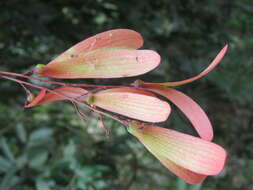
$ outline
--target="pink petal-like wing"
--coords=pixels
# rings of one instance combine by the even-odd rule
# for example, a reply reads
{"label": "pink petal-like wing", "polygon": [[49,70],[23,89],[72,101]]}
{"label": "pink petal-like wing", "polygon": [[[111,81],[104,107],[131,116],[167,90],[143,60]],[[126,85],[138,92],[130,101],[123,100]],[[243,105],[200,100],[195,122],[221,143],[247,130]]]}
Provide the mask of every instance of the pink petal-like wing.
{"label": "pink petal-like wing", "polygon": [[100,33],[82,41],[72,47],[50,62],[49,64],[56,62],[67,60],[69,60],[79,55],[80,54],[85,54],[93,52],[97,50],[110,49],[136,49],[140,48],[143,44],[143,40],[142,36],[138,33],[132,30],[126,29],[113,29],[115,30],[111,30],[104,32]]}
{"label": "pink petal-like wing", "polygon": [[[57,101],[64,100],[69,98],[81,100],[85,100],[86,99],[85,94],[89,93],[85,89],[73,87],[60,87],[49,92],[45,93],[47,91],[42,89],[42,90],[39,94],[32,102],[25,106],[26,107],[32,107],[38,105],[42,105]],[[43,97],[42,98],[42,93],[43,93]],[[40,96],[41,98],[39,98]]]}
{"label": "pink petal-like wing", "polygon": [[56,78],[110,78],[127,77],[134,76],[146,73],[152,70],[157,67],[160,62],[160,56],[155,51],[149,50],[113,50],[109,51],[104,51],[86,55],[74,58],[70,60],[64,61],[57,61],[47,65],[41,68],[39,74],[44,76]]}
{"label": "pink petal-like wing", "polygon": [[154,84],[158,84],[164,86],[177,86],[189,83],[194,81],[202,77],[207,74],[211,71],[220,63],[227,51],[228,47],[228,45],[226,45],[218,54],[208,67],[204,70],[198,75],[196,76],[185,80],[173,82],[156,83],[144,83],[145,86],[152,86]]}
{"label": "pink petal-like wing", "polygon": [[224,166],[226,159],[226,153],[224,149],[218,145],[208,141],[189,135],[181,133],[176,131],[154,126],[150,125],[137,125],[133,124],[128,127],[128,131],[139,139],[150,152],[159,159],[163,160],[165,158],[182,167],[189,170],[199,174],[206,175],[215,175],[220,173]]}
{"label": "pink petal-like wing", "polygon": [[170,113],[170,105],[166,102],[159,99],[152,95],[152,96],[148,93],[142,90],[134,89],[132,90],[128,88],[118,88],[118,92],[115,88],[113,89],[105,90],[94,94],[89,97],[87,102],[91,104],[112,112],[116,113],[132,118],[149,122],[160,122],[165,121],[168,117]]}
{"label": "pink petal-like wing", "polygon": [[191,122],[194,127],[200,136],[202,138],[206,140],[211,141],[213,137],[213,129],[209,119],[201,107],[193,100],[189,97],[184,94],[183,93],[171,88],[168,88],[160,86],[153,86],[148,88],[150,90],[163,96],[167,98],[179,108],[187,117]]}

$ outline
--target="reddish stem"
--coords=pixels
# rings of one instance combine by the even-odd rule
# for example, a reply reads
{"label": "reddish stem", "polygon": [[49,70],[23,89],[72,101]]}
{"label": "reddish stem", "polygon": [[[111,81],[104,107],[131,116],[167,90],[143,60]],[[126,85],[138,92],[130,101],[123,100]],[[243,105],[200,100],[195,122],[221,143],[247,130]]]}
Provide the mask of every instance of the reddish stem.
{"label": "reddish stem", "polygon": [[[125,126],[127,125],[128,121],[120,118],[116,116],[114,116],[108,113],[102,112],[104,111],[99,110],[96,108],[81,102],[77,100],[67,96],[63,95],[45,87],[38,85],[27,82],[17,79],[12,78],[7,76],[2,76],[0,75],[1,78],[6,78],[4,79],[10,80],[16,82],[20,84],[25,84],[25,85],[40,89],[46,89],[46,91],[53,93],[57,95],[65,98],[71,101],[84,106],[85,107],[99,114],[101,114],[105,116],[109,117],[119,122]],[[1,75],[3,73],[1,72],[0,72]],[[17,73],[13,73],[15,74]],[[16,74],[18,75],[20,74]],[[20,75],[22,75],[21,73]]]}
{"label": "reddish stem", "polygon": [[25,84],[25,85],[40,89],[42,89],[46,87],[42,87],[42,86],[27,82],[17,79],[12,78],[7,76],[2,76],[0,75],[1,78],[6,78],[4,79],[10,80],[16,82],[20,84]]}
{"label": "reddish stem", "polygon": [[32,80],[36,80],[37,81],[46,83],[59,85],[64,86],[81,87],[103,87],[107,88],[124,87],[128,87],[130,86],[125,86],[109,85],[101,85],[85,84],[78,84],[66,83],[54,81],[46,80],[47,79],[42,79],[35,77],[29,76],[22,74],[15,73],[9,72],[4,72],[0,71],[0,74],[4,75],[8,75],[20,77],[25,78]]}

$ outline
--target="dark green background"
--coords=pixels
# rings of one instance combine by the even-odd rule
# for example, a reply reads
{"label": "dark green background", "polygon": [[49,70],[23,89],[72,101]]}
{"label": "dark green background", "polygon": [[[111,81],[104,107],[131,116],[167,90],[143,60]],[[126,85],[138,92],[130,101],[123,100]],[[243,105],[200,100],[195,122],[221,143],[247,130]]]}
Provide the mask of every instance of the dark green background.
{"label": "dark green background", "polygon": [[[215,142],[223,146],[228,151],[228,161],[225,169],[219,176],[209,177],[200,185],[195,186],[187,185],[164,168],[159,163],[135,138],[128,135],[124,128],[112,120],[106,120],[106,125],[110,130],[111,134],[109,138],[104,135],[104,131],[98,127],[96,115],[91,115],[89,122],[83,123],[77,115],[71,105],[65,102],[60,102],[25,110],[23,108],[25,95],[19,85],[0,79],[0,190],[114,190],[176,190],[215,190],[236,189],[253,190],[253,184],[253,84],[253,0],[145,0],[51,0],[46,1],[40,0],[0,0],[0,70],[22,73],[40,63],[45,64],[55,56],[76,43],[94,34],[114,28],[129,28],[140,32],[144,37],[145,41],[144,48],[157,50],[162,56],[162,63],[157,69],[146,75],[138,78],[149,81],[167,81],[180,80],[195,75],[205,68],[224,45],[229,43],[229,51],[219,67],[207,76],[193,83],[177,88],[196,100],[207,112],[213,124],[215,133]],[[194,133],[189,122],[173,105],[173,112],[168,121],[164,126],[188,133]],[[132,82],[137,78],[103,80],[86,80],[85,83],[110,84],[127,84]]]}

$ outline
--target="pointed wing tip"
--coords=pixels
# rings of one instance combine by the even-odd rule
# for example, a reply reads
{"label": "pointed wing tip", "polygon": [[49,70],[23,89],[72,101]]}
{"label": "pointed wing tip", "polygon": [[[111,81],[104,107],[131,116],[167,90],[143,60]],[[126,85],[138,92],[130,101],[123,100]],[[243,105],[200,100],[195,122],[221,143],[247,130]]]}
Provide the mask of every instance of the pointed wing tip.
{"label": "pointed wing tip", "polygon": [[227,52],[228,48],[228,44],[226,44],[220,51],[209,66],[202,72],[203,74],[203,76],[210,72],[211,71],[218,65],[219,65]]}
{"label": "pointed wing tip", "polygon": [[227,43],[222,49],[221,52],[223,55],[224,56],[227,51],[229,47]]}

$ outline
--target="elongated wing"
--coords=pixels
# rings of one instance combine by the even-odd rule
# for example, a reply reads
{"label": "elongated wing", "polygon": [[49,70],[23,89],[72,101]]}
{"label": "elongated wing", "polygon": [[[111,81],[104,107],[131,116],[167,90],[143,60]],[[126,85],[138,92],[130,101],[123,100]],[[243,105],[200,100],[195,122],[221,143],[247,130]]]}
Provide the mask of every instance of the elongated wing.
{"label": "elongated wing", "polygon": [[228,45],[227,45],[223,47],[223,48],[214,59],[209,66],[205,69],[199,74],[193,77],[180,81],[171,82],[153,83],[143,83],[143,86],[151,86],[156,84],[158,85],[170,87],[171,86],[177,86],[182,85],[193,82],[194,81],[206,75],[210,72],[217,66],[220,64],[228,49]]}
{"label": "elongated wing", "polygon": [[170,106],[168,103],[159,99],[153,95],[142,90],[134,89],[132,90],[128,88],[114,88],[116,89],[111,89],[98,92],[89,97],[87,102],[91,104],[112,112],[116,113],[132,118],[149,122],[160,122],[165,121],[168,117],[171,111]]}
{"label": "elongated wing", "polygon": [[112,78],[127,77],[139,75],[143,74],[150,71],[159,65],[160,61],[160,55],[154,51],[150,50],[114,50],[112,51],[103,51],[90,54],[84,55],[74,58],[70,60],[60,61],[53,62],[49,64],[42,67],[38,73],[39,74],[47,77],[60,78]]}
{"label": "elongated wing", "polygon": [[197,76],[187,79],[180,81],[170,82],[160,83],[161,85],[166,86],[177,86],[189,83],[194,81],[204,76],[214,69],[220,62],[221,64],[221,61],[225,55],[227,51],[228,47],[228,45],[226,45],[218,54],[208,67],[199,74]]}
{"label": "elongated wing", "polygon": [[211,141],[213,137],[213,129],[210,121],[208,117],[204,111],[196,102],[186,95],[181,92],[171,88],[161,87],[163,86],[156,86],[148,87],[148,89],[165,97],[177,106],[186,116],[190,121],[200,136],[202,138],[206,140]]}
{"label": "elongated wing", "polygon": [[195,173],[203,175],[216,175],[220,173],[224,166],[226,159],[226,153],[224,149],[218,145],[214,143],[189,135],[185,134],[172,130],[150,125],[133,125],[128,126],[128,131],[139,139],[148,150],[155,156],[163,162],[165,158],[171,161],[177,165],[182,167]]}
{"label": "elongated wing", "polygon": [[115,30],[111,30],[104,32],[100,33],[82,41],[78,43],[69,49],[64,52],[59,56],[50,62],[49,64],[56,62],[67,60],[69,60],[79,55],[80,54],[85,54],[93,52],[97,50],[110,49],[136,49],[140,48],[143,44],[143,40],[142,36],[138,33],[132,30],[126,29],[113,29]]}

